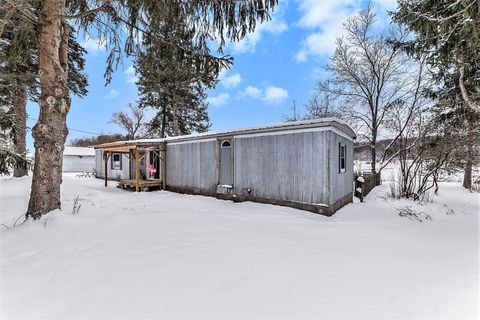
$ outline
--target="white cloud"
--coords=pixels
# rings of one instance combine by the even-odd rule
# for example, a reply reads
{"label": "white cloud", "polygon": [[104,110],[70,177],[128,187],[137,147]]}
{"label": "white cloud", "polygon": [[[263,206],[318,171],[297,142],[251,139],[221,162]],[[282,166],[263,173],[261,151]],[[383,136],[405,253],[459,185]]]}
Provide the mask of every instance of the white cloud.
{"label": "white cloud", "polygon": [[124,74],[128,83],[134,84],[138,81],[138,77],[136,75],[135,70],[133,66],[134,65],[130,65],[124,72]]}
{"label": "white cloud", "polygon": [[240,96],[255,99],[260,99],[262,94],[262,90],[256,87],[248,85],[244,90],[239,92]]}
{"label": "white cloud", "polygon": [[98,38],[95,39],[88,37],[80,44],[86,49],[88,53],[91,53],[95,55],[100,51],[105,51],[106,46],[104,38],[103,40]]}
{"label": "white cloud", "polygon": [[336,38],[341,37],[343,33],[343,24],[346,19],[357,12],[361,5],[361,0],[346,0],[342,1],[334,0],[326,0],[322,1],[314,0],[302,0],[299,5],[299,11],[303,13],[298,23],[299,27],[315,30],[311,33],[302,41],[300,49],[294,57],[297,62],[306,62],[310,56],[323,55],[328,55],[332,54],[336,46],[335,44]]}
{"label": "white cloud", "polygon": [[221,106],[225,105],[228,101],[230,97],[231,96],[227,93],[220,93],[218,96],[214,97],[209,97],[207,98],[207,102],[211,105],[215,107]]}
{"label": "white cloud", "polygon": [[295,56],[295,60],[298,62],[306,62],[308,60],[308,56],[306,51],[305,49],[301,49]]}
{"label": "white cloud", "polygon": [[273,86],[268,86],[265,90],[265,94],[263,98],[261,99],[265,101],[265,102],[274,104],[278,104],[284,101],[288,96],[288,91],[285,89],[279,87]]}
{"label": "white cloud", "polygon": [[[331,55],[334,51],[336,47],[336,39],[340,37],[344,34],[343,23],[350,17],[366,6],[365,2],[361,0],[324,0],[320,1],[316,0],[298,0],[298,10],[303,14],[297,24],[302,27],[313,31],[302,40],[299,50],[294,57],[297,62],[306,62],[311,56],[326,55]],[[396,6],[396,0],[377,0],[372,2],[375,6],[375,10],[377,13],[377,18],[380,25],[385,26],[389,24],[389,18],[385,10],[394,10]]]}
{"label": "white cloud", "polygon": [[241,76],[238,72],[234,74],[227,76],[226,73],[228,73],[224,70],[222,70],[219,75],[219,79],[221,84],[227,88],[233,88],[239,85],[242,80]]}
{"label": "white cloud", "polygon": [[[361,0],[344,0],[340,1],[336,0],[324,0],[320,1],[316,0],[300,0],[298,9],[303,14],[299,21],[299,25],[306,28],[313,28],[322,27],[326,24],[333,24],[339,15],[345,15],[345,13],[354,13],[358,7],[359,8],[361,4]],[[343,20],[337,21],[341,26]]]}
{"label": "white cloud", "polygon": [[283,102],[288,96],[288,91],[283,88],[271,85],[269,85],[263,90],[259,88],[252,86],[248,86],[243,90],[239,92],[239,97],[242,98],[260,100],[268,104],[279,104]]}
{"label": "white cloud", "polygon": [[124,74],[131,75],[135,74],[135,67],[134,69],[133,65],[130,65],[124,72]]}
{"label": "white cloud", "polygon": [[114,89],[112,89],[107,93],[109,94],[105,95],[105,98],[110,99],[116,98],[119,94],[119,92]]}
{"label": "white cloud", "polygon": [[[335,51],[336,45],[336,39],[342,36],[343,32],[342,26],[337,26],[332,24],[327,26],[321,31],[309,34],[303,41],[300,49],[295,56],[295,60],[298,62],[304,62],[308,60],[309,56],[324,55],[331,55]],[[343,18],[346,19],[347,15]]]}

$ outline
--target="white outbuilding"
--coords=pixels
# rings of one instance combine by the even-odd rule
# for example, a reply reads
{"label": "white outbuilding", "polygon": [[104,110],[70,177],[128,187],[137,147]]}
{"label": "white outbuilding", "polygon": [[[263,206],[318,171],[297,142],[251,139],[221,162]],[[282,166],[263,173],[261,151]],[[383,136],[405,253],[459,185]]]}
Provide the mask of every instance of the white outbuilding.
{"label": "white outbuilding", "polygon": [[94,148],[88,147],[74,147],[66,146],[64,150],[63,157],[63,172],[93,172],[95,168],[95,152]]}

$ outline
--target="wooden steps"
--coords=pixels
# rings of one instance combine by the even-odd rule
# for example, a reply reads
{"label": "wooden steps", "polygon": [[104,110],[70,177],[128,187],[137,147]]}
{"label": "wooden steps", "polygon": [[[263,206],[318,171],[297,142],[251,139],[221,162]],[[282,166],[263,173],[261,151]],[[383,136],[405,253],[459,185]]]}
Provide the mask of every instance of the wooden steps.
{"label": "wooden steps", "polygon": [[[162,186],[162,181],[160,180],[151,180],[139,179],[138,181],[139,191],[143,190],[148,191],[150,187],[151,188],[161,188]],[[134,180],[122,180],[118,183],[117,187],[123,189],[136,188],[137,184],[136,180],[132,179]]]}

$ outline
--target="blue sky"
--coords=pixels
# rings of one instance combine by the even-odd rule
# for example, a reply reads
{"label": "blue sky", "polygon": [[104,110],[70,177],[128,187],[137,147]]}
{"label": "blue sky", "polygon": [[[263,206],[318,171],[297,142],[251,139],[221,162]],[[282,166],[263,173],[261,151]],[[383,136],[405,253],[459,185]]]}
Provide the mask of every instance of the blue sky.
{"label": "blue sky", "polygon": [[[342,24],[345,19],[367,5],[365,0],[280,0],[280,4],[273,14],[272,20],[257,26],[257,30],[238,43],[229,43],[224,52],[234,57],[234,64],[231,70],[222,72],[219,83],[215,89],[209,92],[209,113],[214,131],[255,125],[282,122],[282,116],[291,113],[292,100],[295,100],[300,110],[312,94],[313,87],[318,80],[327,77],[323,68],[328,62],[329,54],[335,49],[335,39],[343,34]],[[126,60],[114,75],[112,83],[105,87],[104,74],[106,54],[96,39],[81,39],[88,52],[86,59],[86,70],[89,80],[89,95],[84,98],[73,97],[72,104],[66,123],[70,129],[67,144],[74,138],[94,135],[89,133],[120,133],[121,129],[108,122],[113,112],[126,110],[128,103],[137,101],[137,93],[131,60]],[[377,13],[380,27],[388,25],[389,21],[385,10],[394,10],[396,0],[373,0]],[[27,110],[29,117],[28,126],[32,128],[38,116],[38,104],[28,103]],[[29,132],[27,136],[27,148],[33,153],[33,140]],[[80,130],[88,133],[75,131]]]}

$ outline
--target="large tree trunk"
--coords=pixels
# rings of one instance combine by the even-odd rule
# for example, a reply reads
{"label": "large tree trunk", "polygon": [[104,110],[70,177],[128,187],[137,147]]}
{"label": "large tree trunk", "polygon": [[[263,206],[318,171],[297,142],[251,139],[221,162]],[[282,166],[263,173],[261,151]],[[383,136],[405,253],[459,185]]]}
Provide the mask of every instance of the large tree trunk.
{"label": "large tree trunk", "polygon": [[62,181],[62,168],[64,144],[68,133],[66,122],[66,117],[70,107],[70,99],[67,85],[68,67],[67,55],[68,37],[68,29],[62,22],[61,16],[65,13],[65,0],[43,0],[40,16],[38,23],[39,31],[39,71],[41,94],[39,102],[40,108],[39,120],[32,130],[35,149],[35,163],[29,204],[26,216],[37,219],[50,211],[61,208],[60,188]]}
{"label": "large tree trunk", "polygon": [[165,138],[166,122],[167,112],[165,104],[163,107],[163,111],[161,125],[161,134],[160,136],[161,138]]}
{"label": "large tree trunk", "polygon": [[469,159],[465,165],[463,183],[463,187],[468,189],[471,190],[472,188],[472,163]]}
{"label": "large tree trunk", "polygon": [[[464,170],[463,187],[468,189],[471,190],[472,188],[472,146],[470,142],[471,141],[466,142],[468,143],[467,149],[465,169]],[[470,129],[470,124],[469,127]]]}
{"label": "large tree trunk", "polygon": [[470,118],[467,123],[468,133],[466,141],[465,140],[466,146],[466,162],[464,171],[463,186],[471,191],[472,189],[472,168],[474,157],[474,151],[473,149],[475,144],[475,140],[473,137],[474,133],[473,133],[475,122]]}
{"label": "large tree trunk", "polygon": [[[24,157],[26,156],[26,85],[22,81],[18,81],[17,87],[13,99],[13,105],[15,117],[15,132],[16,142],[14,146],[14,152]],[[24,165],[20,165],[16,164],[14,167],[13,177],[22,177],[28,175],[27,169]]]}
{"label": "large tree trunk", "polygon": [[174,136],[178,136],[179,135],[178,120],[177,108],[175,99],[175,95],[173,95],[172,98],[172,104],[173,122],[173,134]]}

